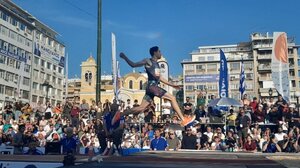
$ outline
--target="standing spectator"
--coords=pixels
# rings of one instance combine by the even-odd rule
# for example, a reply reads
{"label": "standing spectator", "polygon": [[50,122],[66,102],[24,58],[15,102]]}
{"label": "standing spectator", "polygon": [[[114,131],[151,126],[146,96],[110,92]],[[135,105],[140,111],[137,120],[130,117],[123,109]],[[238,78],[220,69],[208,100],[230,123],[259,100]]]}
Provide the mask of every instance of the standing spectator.
{"label": "standing spectator", "polygon": [[92,105],[90,107],[89,111],[89,115],[90,117],[88,118],[92,119],[95,115],[96,117],[96,115],[98,108],[96,104],[95,100],[92,100]]}
{"label": "standing spectator", "polygon": [[22,107],[22,103],[20,102],[15,102],[14,109],[15,107],[15,113],[14,117],[15,115],[15,120],[17,120],[18,121],[20,116],[22,115],[21,109]]}
{"label": "standing spectator", "polygon": [[39,119],[37,120],[41,120],[41,119],[45,112],[45,109],[41,102],[42,101],[38,101],[37,105],[35,105],[37,106],[33,108],[33,112],[35,113],[37,118]]}
{"label": "standing spectator", "polygon": [[164,122],[168,119],[170,119],[171,111],[172,106],[171,105],[170,101],[169,101],[166,99],[164,99],[164,102],[162,104],[162,112],[163,116],[162,114],[162,119]]}
{"label": "standing spectator", "polygon": [[278,95],[278,99],[276,103],[275,102],[275,106],[277,106],[278,110],[278,117],[279,121],[282,121],[282,117],[284,112],[288,112],[288,106],[287,102],[283,99],[282,95]]}
{"label": "standing spectator", "polygon": [[133,107],[138,107],[139,106],[138,101],[136,98],[134,101]]}
{"label": "standing spectator", "polygon": [[184,114],[187,115],[191,115],[192,113],[193,105],[190,101],[190,97],[186,97],[186,103],[183,104],[184,110]]}
{"label": "standing spectator", "polygon": [[84,98],[82,101],[82,105],[81,103],[79,109],[80,107],[80,114],[82,115],[83,114],[87,114],[89,111],[89,105],[86,101]]}
{"label": "standing spectator", "polygon": [[112,111],[111,110],[111,104],[108,99],[106,99],[104,104],[103,105],[103,111],[104,113]]}
{"label": "standing spectator", "polygon": [[7,102],[7,103],[4,108],[4,119],[6,120],[10,117],[8,116],[13,116],[13,108],[10,102]]}
{"label": "standing spectator", "polygon": [[24,125],[20,125],[19,128],[19,130],[13,137],[12,145],[14,146],[14,154],[22,154],[22,150],[24,143],[24,135],[23,135],[25,130],[25,126]]}
{"label": "standing spectator", "polygon": [[71,120],[71,115],[72,103],[68,101],[67,100],[63,107],[62,116],[62,118],[68,118],[66,119]]}
{"label": "standing spectator", "polygon": [[268,107],[270,108],[271,107],[275,104],[274,99],[272,96],[269,101],[270,102],[267,102]]}
{"label": "standing spectator", "polygon": [[132,108],[131,101],[130,99],[127,99],[127,104],[125,108],[125,110],[128,110]]}
{"label": "standing spectator", "polygon": [[264,123],[265,121],[265,112],[263,110],[263,105],[259,104],[258,108],[256,108],[258,109],[254,111],[253,120],[254,122],[259,123]]}
{"label": "standing spectator", "polygon": [[73,104],[73,106],[71,110],[71,119],[72,117],[71,122],[73,127],[78,127],[79,123],[79,119],[80,111],[79,107],[75,104]]}
{"label": "standing spectator", "polygon": [[22,118],[25,120],[29,119],[30,116],[32,112],[32,109],[29,103],[26,103],[24,107],[22,107],[21,112],[22,110],[23,115],[22,113]]}
{"label": "standing spectator", "polygon": [[71,153],[75,154],[76,152],[77,145],[79,144],[79,141],[77,137],[73,135],[73,129],[71,127],[67,127],[65,133],[66,135],[61,141],[63,152],[63,154]]}
{"label": "standing spectator", "polygon": [[237,117],[236,114],[235,114],[233,109],[230,109],[229,112],[230,112],[227,116],[227,125],[228,129],[226,130],[230,130],[233,129],[231,130],[236,131],[236,121]]}
{"label": "standing spectator", "polygon": [[163,151],[168,149],[168,144],[165,138],[161,137],[161,133],[159,129],[156,129],[155,132],[155,138],[151,140],[150,149],[153,150]]}
{"label": "standing spectator", "polygon": [[196,106],[198,107],[201,106],[205,106],[206,102],[206,98],[204,94],[203,96],[203,92],[201,90],[197,96],[197,102]]}
{"label": "standing spectator", "polygon": [[206,116],[205,106],[201,105],[199,105],[197,109],[196,109],[194,113],[196,117],[195,120],[200,121],[198,122],[202,121],[199,119]]}
{"label": "standing spectator", "polygon": [[247,94],[244,94],[243,97],[242,101],[241,99],[241,104],[245,106],[245,105],[249,106],[250,104],[250,102],[247,97]]}
{"label": "standing spectator", "polygon": [[197,138],[196,136],[192,134],[192,130],[191,128],[187,128],[186,130],[186,134],[183,135],[182,144],[182,149],[196,149],[197,147]]}
{"label": "standing spectator", "polygon": [[167,142],[169,146],[169,149],[173,150],[177,150],[180,149],[181,145],[180,141],[176,136],[174,131],[172,130],[170,130],[169,135],[168,139],[167,137]]}
{"label": "standing spectator", "polygon": [[99,101],[97,103],[97,108],[96,119],[101,119],[103,115],[103,108],[102,103],[103,102]]}
{"label": "standing spectator", "polygon": [[279,124],[279,121],[280,115],[277,107],[273,107],[269,113],[268,114],[268,118],[270,123]]}
{"label": "standing spectator", "polygon": [[259,104],[257,99],[258,98],[254,97],[253,100],[249,105],[252,109],[252,111],[256,111],[258,107],[258,103]]}
{"label": "standing spectator", "polygon": [[237,118],[237,121],[236,122],[238,126],[237,128],[238,130],[238,134],[240,138],[239,140],[240,142],[241,147],[243,147],[243,144],[244,140],[248,134],[248,132],[250,124],[250,120],[248,116],[244,114],[246,113],[245,112],[243,108],[240,108],[240,112]]}
{"label": "standing spectator", "polygon": [[51,118],[53,113],[52,108],[52,104],[51,106],[50,102],[48,102],[46,103],[45,114],[45,119],[47,120]]}
{"label": "standing spectator", "polygon": [[244,151],[251,152],[256,152],[257,150],[257,145],[256,143],[250,135],[249,134],[246,138],[246,140],[244,144],[244,148],[243,146]]}
{"label": "standing spectator", "polygon": [[53,111],[55,116],[55,118],[59,119],[58,118],[60,119],[61,118],[61,114],[63,110],[60,103],[57,103],[56,106]]}

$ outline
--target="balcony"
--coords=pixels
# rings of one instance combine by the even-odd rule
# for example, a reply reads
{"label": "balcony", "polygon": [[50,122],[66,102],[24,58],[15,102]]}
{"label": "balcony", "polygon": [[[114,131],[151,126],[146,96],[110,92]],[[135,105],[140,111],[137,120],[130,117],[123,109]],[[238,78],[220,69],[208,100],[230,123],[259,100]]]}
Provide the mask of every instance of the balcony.
{"label": "balcony", "polygon": [[258,67],[258,71],[271,71],[271,65],[269,64],[260,64]]}
{"label": "balcony", "polygon": [[268,77],[258,77],[258,80],[261,81],[272,81],[272,80],[271,76],[266,76]]}
{"label": "balcony", "polygon": [[272,58],[272,55],[271,54],[268,54],[264,55],[259,55],[257,56],[257,60],[268,60]]}

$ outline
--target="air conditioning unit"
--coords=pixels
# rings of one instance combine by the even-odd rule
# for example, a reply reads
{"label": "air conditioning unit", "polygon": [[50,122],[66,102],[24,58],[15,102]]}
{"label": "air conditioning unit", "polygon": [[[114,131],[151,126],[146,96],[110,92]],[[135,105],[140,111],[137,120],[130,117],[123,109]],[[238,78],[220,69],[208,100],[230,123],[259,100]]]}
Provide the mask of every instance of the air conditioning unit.
{"label": "air conditioning unit", "polygon": [[230,78],[231,82],[232,81],[236,78],[232,76]]}

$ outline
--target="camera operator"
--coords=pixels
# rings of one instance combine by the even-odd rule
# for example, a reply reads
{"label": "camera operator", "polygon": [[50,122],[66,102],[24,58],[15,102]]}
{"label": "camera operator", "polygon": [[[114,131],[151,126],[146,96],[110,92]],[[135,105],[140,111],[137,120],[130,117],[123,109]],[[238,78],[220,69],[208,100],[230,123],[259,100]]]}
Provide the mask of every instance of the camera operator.
{"label": "camera operator", "polygon": [[262,152],[265,153],[272,153],[281,152],[281,149],[279,145],[277,144],[275,135],[272,134],[268,140],[263,143],[263,145]]}
{"label": "camera operator", "polygon": [[296,151],[297,146],[296,145],[296,140],[293,136],[293,134],[291,131],[288,135],[284,135],[283,140],[279,141],[278,143],[282,150],[282,152],[295,153]]}

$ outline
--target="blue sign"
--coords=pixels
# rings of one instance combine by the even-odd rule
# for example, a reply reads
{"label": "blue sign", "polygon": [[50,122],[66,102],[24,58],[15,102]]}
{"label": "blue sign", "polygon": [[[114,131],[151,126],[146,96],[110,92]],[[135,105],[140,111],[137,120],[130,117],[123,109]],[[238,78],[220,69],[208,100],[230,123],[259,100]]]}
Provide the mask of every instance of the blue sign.
{"label": "blue sign", "polygon": [[185,82],[187,83],[192,82],[190,83],[195,82],[215,82],[219,81],[219,75],[217,74],[206,74],[202,75],[189,75],[185,76]]}
{"label": "blue sign", "polygon": [[225,55],[221,49],[220,52],[220,72],[219,89],[219,94],[220,98],[224,97],[228,97],[228,72],[227,61]]}
{"label": "blue sign", "polygon": [[20,61],[22,61],[26,63],[27,59],[26,61],[26,58],[20,56],[13,53],[6,51],[8,50],[1,49],[0,52],[5,55],[12,58],[16,59]]}

